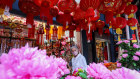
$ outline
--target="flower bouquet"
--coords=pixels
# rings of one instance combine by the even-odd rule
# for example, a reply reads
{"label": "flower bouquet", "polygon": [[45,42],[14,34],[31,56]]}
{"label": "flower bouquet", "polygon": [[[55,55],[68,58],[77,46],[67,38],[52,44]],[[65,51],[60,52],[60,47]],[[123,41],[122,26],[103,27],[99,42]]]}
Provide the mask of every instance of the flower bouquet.
{"label": "flower bouquet", "polygon": [[127,67],[128,68],[137,70],[140,69],[140,59],[139,61],[140,57],[140,53],[139,50],[140,50],[139,46],[136,44],[132,44],[131,42],[130,46],[128,43],[132,41],[126,40],[122,41],[120,41],[116,44],[120,45],[118,46],[122,48],[121,49],[125,50],[124,51],[121,55],[121,56],[118,61],[123,67]]}

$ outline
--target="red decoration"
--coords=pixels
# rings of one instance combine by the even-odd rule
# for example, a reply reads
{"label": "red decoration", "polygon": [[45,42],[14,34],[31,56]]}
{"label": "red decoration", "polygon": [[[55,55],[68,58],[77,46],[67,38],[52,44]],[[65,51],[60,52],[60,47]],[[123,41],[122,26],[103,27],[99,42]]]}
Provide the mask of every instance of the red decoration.
{"label": "red decoration", "polygon": [[59,12],[58,17],[57,15],[56,19],[58,22],[63,24],[63,30],[66,30],[66,23],[70,24],[72,20],[72,15],[70,14],[64,14],[63,12]]}
{"label": "red decoration", "polygon": [[94,9],[95,9],[99,6],[100,2],[100,0],[81,0],[80,3],[80,8],[85,11],[89,8],[92,7]]}
{"label": "red decoration", "polygon": [[72,38],[74,37],[74,31],[76,27],[75,24],[70,24],[69,29],[68,27],[69,33],[69,37]]}
{"label": "red decoration", "polygon": [[87,40],[89,43],[92,39],[92,31],[88,32],[87,30],[86,32]]}
{"label": "red decoration", "polygon": [[[49,7],[52,7],[55,6],[58,3],[58,0],[34,0],[35,4],[37,4],[38,6],[41,6],[42,2],[42,1],[44,6],[49,6]],[[43,1],[44,1],[44,2]]]}
{"label": "red decoration", "polygon": [[103,28],[105,26],[105,22],[100,20],[99,19],[96,23],[96,27],[99,28]]}
{"label": "red decoration", "polygon": [[122,3],[122,5],[116,10],[118,11],[114,11],[114,15],[119,14],[123,14],[126,7],[126,3]]}
{"label": "red decoration", "polygon": [[110,32],[109,29],[105,29],[105,32],[104,33],[108,35],[109,36],[110,36]]}
{"label": "red decoration", "polygon": [[121,0],[126,3],[134,1],[132,0]]}
{"label": "red decoration", "polygon": [[91,21],[90,17],[94,17],[95,13],[94,14],[94,9],[92,8],[88,8],[86,12],[85,18],[90,22]]}
{"label": "red decoration", "polygon": [[28,38],[34,38],[35,32],[35,25],[33,25],[31,29],[30,27],[28,30]]}
{"label": "red decoration", "polygon": [[58,30],[56,26],[54,26],[53,31],[53,40],[56,40],[57,38],[57,32]]}
{"label": "red decoration", "polygon": [[130,26],[136,26],[134,25],[138,24],[138,20],[134,18],[130,18],[129,20],[128,18],[127,25]]}
{"label": "red decoration", "polygon": [[49,40],[49,34],[50,28],[46,28],[46,40]]}
{"label": "red decoration", "polygon": [[77,7],[73,14],[73,19],[75,20],[84,19],[86,14],[86,12],[81,10],[80,7]]}
{"label": "red decoration", "polygon": [[50,15],[53,15],[51,16],[56,17],[58,15],[59,11],[58,7],[57,6],[53,6],[55,7],[50,8]]}
{"label": "red decoration", "polygon": [[127,22],[125,18],[121,17],[117,17],[116,20],[116,22],[115,27],[118,28],[123,29],[127,24]]}
{"label": "red decoration", "polygon": [[37,35],[38,35],[37,38],[36,44],[38,45],[42,45],[43,43],[43,38],[44,30],[43,25],[39,25],[39,30],[38,28]]}
{"label": "red decoration", "polygon": [[125,12],[124,13],[128,15],[130,14],[134,14],[138,9],[136,5],[131,5],[133,4],[129,5],[125,8]]}
{"label": "red decoration", "polygon": [[65,13],[69,13],[73,12],[76,8],[77,4],[76,4],[75,0],[61,0],[58,2],[58,6],[60,10],[61,11]]}
{"label": "red decoration", "polygon": [[97,26],[99,35],[101,35],[102,37],[103,31],[103,27],[105,26],[105,22],[100,20],[99,19],[96,23],[96,28]]}
{"label": "red decoration", "polygon": [[90,18],[91,21],[97,21],[100,17],[100,13],[95,9],[94,11],[95,15],[91,17]]}
{"label": "red decoration", "polygon": [[[33,0],[19,0],[19,3],[18,4],[21,11],[27,14],[26,23],[27,24],[31,24],[32,27],[34,23],[33,19],[33,16],[35,16],[39,15],[39,7],[38,6],[34,4]],[[29,30],[30,30],[30,29],[29,28]]]}
{"label": "red decoration", "polygon": [[7,6],[11,9],[12,9],[12,4],[16,1],[14,0],[0,0],[0,8],[5,9],[6,5]]}

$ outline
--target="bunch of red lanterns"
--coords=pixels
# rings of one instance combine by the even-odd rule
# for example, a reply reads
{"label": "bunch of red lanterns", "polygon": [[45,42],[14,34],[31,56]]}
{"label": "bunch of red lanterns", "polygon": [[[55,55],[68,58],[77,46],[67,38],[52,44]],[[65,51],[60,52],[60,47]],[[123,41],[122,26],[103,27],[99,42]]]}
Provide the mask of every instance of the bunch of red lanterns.
{"label": "bunch of red lanterns", "polygon": [[[126,25],[130,26],[134,26],[138,23],[137,19],[133,18],[133,14],[137,11],[137,6],[131,4],[132,0],[81,0],[79,4],[76,3],[75,0],[19,0],[19,6],[21,10],[22,11],[27,14],[27,18],[26,23],[31,26],[35,25],[34,24],[33,17],[39,15],[42,20],[47,20],[47,25],[53,24],[53,17],[56,17],[56,19],[59,23],[63,24],[63,31],[69,30],[70,32],[69,37],[72,38],[74,37],[74,33],[73,33],[76,28],[77,33],[78,32],[82,30],[86,30],[87,40],[92,40],[92,32],[97,30],[98,28],[98,32],[101,37],[103,33],[103,27],[105,26],[105,22],[97,19],[101,18],[100,17],[100,13],[104,14],[105,16],[106,24],[109,24],[114,30],[118,29],[122,29],[125,28]],[[56,40],[57,36],[57,28],[56,26],[53,30],[53,37],[55,37],[54,40]],[[49,39],[49,33],[50,27],[46,28],[46,39]],[[123,17],[121,17],[121,14],[125,14],[124,13],[129,16],[129,19],[127,20]],[[30,31],[35,29],[33,28],[35,27],[31,27],[30,26],[29,33],[34,33]],[[106,33],[109,35],[109,29],[106,29],[105,32]],[[69,26],[68,28],[65,26]],[[29,37],[31,37],[30,34]]]}

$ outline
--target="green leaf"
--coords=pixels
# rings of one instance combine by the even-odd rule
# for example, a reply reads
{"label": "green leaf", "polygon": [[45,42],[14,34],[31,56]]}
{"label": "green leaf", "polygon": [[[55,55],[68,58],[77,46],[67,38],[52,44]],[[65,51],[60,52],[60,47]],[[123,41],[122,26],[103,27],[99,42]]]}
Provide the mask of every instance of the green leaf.
{"label": "green leaf", "polygon": [[66,77],[62,77],[59,79],[64,79]]}
{"label": "green leaf", "polygon": [[86,74],[85,74],[81,72],[80,71],[79,76],[83,78],[88,79]]}
{"label": "green leaf", "polygon": [[136,63],[133,62],[133,65],[136,66],[137,66]]}

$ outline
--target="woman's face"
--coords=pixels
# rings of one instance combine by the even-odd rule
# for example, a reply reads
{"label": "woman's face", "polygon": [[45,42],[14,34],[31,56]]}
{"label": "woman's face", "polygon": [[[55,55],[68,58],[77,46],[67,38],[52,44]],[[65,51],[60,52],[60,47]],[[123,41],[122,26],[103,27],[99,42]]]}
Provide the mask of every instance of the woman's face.
{"label": "woman's face", "polygon": [[78,54],[78,50],[76,48],[72,48],[72,54],[75,56],[79,55]]}

